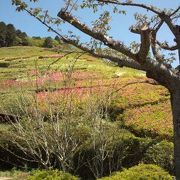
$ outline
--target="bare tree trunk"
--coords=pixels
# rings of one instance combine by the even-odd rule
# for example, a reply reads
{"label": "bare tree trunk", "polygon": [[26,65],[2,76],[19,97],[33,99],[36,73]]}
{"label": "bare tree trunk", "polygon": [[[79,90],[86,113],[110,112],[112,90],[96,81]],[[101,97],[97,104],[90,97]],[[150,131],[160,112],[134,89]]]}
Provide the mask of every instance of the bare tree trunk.
{"label": "bare tree trunk", "polygon": [[174,134],[174,153],[175,169],[175,175],[177,180],[180,180],[180,89],[178,89],[172,92],[171,93],[171,103],[173,118]]}

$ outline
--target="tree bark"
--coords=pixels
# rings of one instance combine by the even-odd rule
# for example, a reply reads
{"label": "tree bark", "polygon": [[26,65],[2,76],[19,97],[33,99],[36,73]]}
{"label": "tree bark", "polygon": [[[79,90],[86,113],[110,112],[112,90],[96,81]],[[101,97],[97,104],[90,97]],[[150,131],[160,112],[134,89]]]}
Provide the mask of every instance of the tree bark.
{"label": "tree bark", "polygon": [[174,158],[175,168],[175,172],[176,180],[180,180],[180,88],[177,88],[179,89],[173,91],[172,93],[171,91],[171,105],[173,117],[174,134]]}

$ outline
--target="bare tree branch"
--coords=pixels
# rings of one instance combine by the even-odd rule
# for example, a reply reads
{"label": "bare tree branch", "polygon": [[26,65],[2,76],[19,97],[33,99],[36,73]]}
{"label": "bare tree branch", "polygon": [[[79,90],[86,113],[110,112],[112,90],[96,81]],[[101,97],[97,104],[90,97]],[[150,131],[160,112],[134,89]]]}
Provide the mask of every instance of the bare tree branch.
{"label": "bare tree branch", "polygon": [[[169,86],[170,88],[170,79],[174,77],[176,77],[176,75],[172,69],[169,69],[164,65],[150,58],[146,58],[149,50],[150,36],[149,28],[145,28],[140,30],[141,36],[141,46],[140,50],[137,54],[133,54],[128,48],[124,46],[124,44],[118,41],[113,40],[113,39],[108,37],[103,34],[95,32],[88,27],[77,20],[76,18],[69,14],[62,11],[58,14],[65,22],[67,18],[67,22],[74,26],[86,34],[87,34],[92,37],[101,41],[112,49],[115,49],[128,57],[130,58],[117,59],[117,57],[109,57],[105,54],[98,54],[91,49],[89,49],[81,44],[80,44],[79,40],[75,40],[67,38],[67,37],[62,35],[45,22],[44,22],[33,14],[28,9],[24,9],[32,16],[33,16],[50,30],[55,33],[60,37],[62,41],[75,46],[83,50],[88,52],[94,56],[108,59],[111,61],[116,62],[118,61],[119,66],[124,66],[145,70],[149,76],[151,73],[151,78],[153,78],[160,82],[160,83],[168,88]],[[163,74],[164,78],[160,78],[159,74]],[[142,40],[146,44],[143,48]]]}
{"label": "bare tree branch", "polygon": [[125,66],[126,67],[134,68],[140,70],[144,70],[142,66],[138,63],[135,61],[131,59],[126,57],[120,58],[115,56],[109,55],[103,52],[98,52],[98,53],[94,50],[89,48],[89,47],[81,45],[83,44],[79,44],[74,40],[68,40],[68,44],[69,43],[86,52],[87,52],[96,57],[101,58],[107,59],[113,62],[118,63],[119,66],[121,67]]}
{"label": "bare tree branch", "polygon": [[176,38],[176,27],[173,23],[169,15],[165,14],[165,12],[163,12],[159,14],[159,16],[161,19],[163,21],[167,24],[169,28]]}
{"label": "bare tree branch", "polygon": [[[149,76],[149,78],[151,73],[151,78],[155,79],[165,86],[170,88],[171,84],[170,83],[170,79],[177,75],[173,72],[173,70],[168,67],[164,64],[147,57],[148,53],[149,53],[150,43],[150,34],[151,30],[146,26],[142,27],[140,31],[141,35],[141,46],[139,52],[136,54],[134,54],[121,43],[119,41],[115,41],[112,39],[100,33],[98,33],[92,30],[84,24],[79,21],[74,17],[68,13],[60,11],[58,14],[58,16],[86,34],[87,34],[92,37],[99,40],[111,48],[116,50],[127,56],[140,64],[142,69],[146,71]],[[75,40],[74,43],[78,46],[79,46],[78,41]],[[159,74],[163,74],[164,78],[160,78]],[[94,56],[93,51],[89,52]]]}
{"label": "bare tree branch", "polygon": [[96,30],[91,29],[86,25],[82,23],[77,19],[73,16],[67,12],[65,12],[61,10],[58,14],[58,18],[59,17],[65,21],[69,23],[81,31],[90,36],[96,39],[97,40],[99,40],[109,47],[122,53],[125,55],[126,55],[133,59],[136,59],[136,55],[131,52],[122,42],[113,40],[113,39],[99,32],[94,31]]}
{"label": "bare tree branch", "polygon": [[152,12],[158,15],[160,14],[160,11],[156,8],[152,6],[144,5],[146,4],[132,3],[127,3],[129,2],[125,3],[122,3],[118,1],[114,0],[116,1],[112,0],[98,0],[96,1],[104,3],[108,3],[124,6],[131,6],[143,8]]}
{"label": "bare tree branch", "polygon": [[157,26],[157,27],[153,30],[157,33],[162,26],[164,22],[164,21],[161,20]]}
{"label": "bare tree branch", "polygon": [[172,21],[170,17],[172,15],[167,15],[165,12],[158,9],[152,6],[144,5],[146,4],[132,3],[122,3],[118,1],[108,0],[97,0],[98,2],[105,3],[115,4],[117,5],[124,6],[139,7],[150,11],[158,15],[162,21],[164,21],[168,26],[174,35],[175,35],[175,26]]}
{"label": "bare tree branch", "polygon": [[144,63],[146,60],[147,56],[149,52],[150,44],[150,32],[151,32],[148,26],[146,24],[141,30],[141,44],[140,49],[137,55],[138,55],[138,57],[137,61],[140,63]]}
{"label": "bare tree branch", "polygon": [[121,67],[125,66],[126,67],[134,68],[138,70],[144,70],[144,68],[138,63],[131,59],[127,58],[123,57],[125,58],[120,58],[109,55],[97,53],[93,50],[89,48],[86,45],[86,47],[79,43],[78,42],[77,40],[73,40],[68,38],[66,38],[63,36],[57,31],[50,26],[45,22],[43,21],[39,18],[33,14],[27,9],[24,10],[29,14],[34,17],[43,24],[49,29],[53,32],[57,34],[61,39],[64,42],[72,45],[80,49],[89,53],[94,56],[99,57],[97,58],[102,58],[107,59],[113,62],[118,63],[119,66]]}
{"label": "bare tree branch", "polygon": [[177,45],[171,46],[170,46],[166,43],[160,43],[158,40],[157,43],[162,49],[173,51],[178,49],[178,46]]}
{"label": "bare tree branch", "polygon": [[180,10],[180,5],[175,11],[170,14],[170,17],[174,15]]}
{"label": "bare tree branch", "polygon": [[158,53],[157,46],[156,38],[157,34],[157,33],[163,24],[164,21],[160,21],[160,22],[155,29],[151,31],[151,45],[152,51],[154,56],[158,62],[163,63],[164,57]]}

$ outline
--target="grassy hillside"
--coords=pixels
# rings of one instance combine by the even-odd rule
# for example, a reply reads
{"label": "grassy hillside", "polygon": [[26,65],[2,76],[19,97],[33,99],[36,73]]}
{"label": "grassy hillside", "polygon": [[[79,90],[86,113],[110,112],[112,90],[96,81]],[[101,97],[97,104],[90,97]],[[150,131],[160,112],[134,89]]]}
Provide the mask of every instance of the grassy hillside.
{"label": "grassy hillside", "polygon": [[[72,54],[65,56],[65,54],[57,53],[48,49],[36,47],[11,47],[9,48],[0,48],[0,85],[1,96],[17,90],[36,90],[37,86],[41,90],[46,89],[46,86],[53,89],[57,90],[64,87],[64,82],[66,78],[71,78],[71,86],[74,88],[79,87],[108,86],[115,91],[119,88],[121,89],[116,93],[116,106],[124,110],[124,114],[118,115],[124,118],[123,119],[125,126],[141,131],[146,131],[158,134],[162,134],[172,136],[172,124],[170,112],[169,94],[162,86],[149,84],[148,82],[141,82],[147,80],[144,73],[142,72],[127,68],[120,68],[111,63],[98,59],[92,57],[88,55],[84,55],[77,59],[80,54]],[[129,83],[134,83],[123,88],[122,87]]]}
{"label": "grassy hillside", "polygon": [[14,58],[19,58],[28,57],[30,58],[32,56],[36,56],[52,54],[53,52],[48,49],[38,47],[24,46],[11,46],[13,47],[8,47],[0,48],[0,59],[3,60],[9,60],[9,61],[13,59]]}
{"label": "grassy hillside", "polygon": [[[18,142],[23,142],[23,137],[27,138],[36,136],[43,141],[46,135],[55,131],[59,132],[61,128],[65,126],[70,122],[68,131],[72,135],[70,142],[75,137],[75,142],[79,142],[77,151],[73,150],[74,155],[71,154],[65,155],[76,160],[87,160],[91,170],[97,166],[97,159],[99,168],[100,162],[97,158],[101,152],[99,149],[105,148],[111,158],[105,161],[104,167],[118,163],[116,167],[114,167],[106,172],[96,172],[98,178],[108,174],[108,171],[120,170],[124,167],[130,167],[136,165],[141,162],[156,164],[173,173],[172,156],[173,144],[167,141],[172,141],[172,119],[168,91],[163,87],[159,85],[151,79],[147,79],[144,72],[135,70],[128,68],[119,68],[116,65],[105,60],[94,58],[88,54],[78,53],[71,53],[57,52],[52,49],[47,49],[36,47],[13,47],[9,48],[0,48],[0,114],[7,114],[11,118],[17,117],[22,119],[22,124],[18,128],[17,134]],[[13,139],[11,132],[15,131],[11,124],[4,122],[0,115],[0,133],[2,133],[2,141],[0,148],[6,144],[7,139]],[[95,176],[87,169],[87,175],[82,168],[88,168],[82,165],[75,174],[84,178],[88,175]],[[50,145],[56,140],[57,135],[53,133],[42,148],[50,141]],[[36,142],[35,144],[28,141],[27,146],[32,145],[37,151]],[[21,129],[22,127],[29,131],[23,135],[18,133],[22,133]],[[39,127],[39,120],[43,122],[43,127]],[[165,153],[161,153],[163,149],[167,149]],[[83,156],[77,158],[78,153]],[[62,122],[56,120],[62,118]],[[54,118],[56,123],[60,123],[54,125]],[[68,153],[71,152],[68,148]],[[73,172],[71,168],[70,172]]]}

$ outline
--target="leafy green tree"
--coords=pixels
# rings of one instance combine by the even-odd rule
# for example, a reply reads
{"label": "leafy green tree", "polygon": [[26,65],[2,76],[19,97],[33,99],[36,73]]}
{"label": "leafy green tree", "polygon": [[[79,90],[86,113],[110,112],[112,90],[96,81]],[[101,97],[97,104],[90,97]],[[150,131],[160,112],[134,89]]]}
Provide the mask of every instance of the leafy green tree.
{"label": "leafy green tree", "polygon": [[55,36],[54,40],[58,41],[59,43],[60,41],[60,40],[59,36]]}
{"label": "leafy green tree", "polygon": [[14,26],[15,25],[10,24],[6,25],[4,22],[0,22],[0,47],[10,46],[17,45],[21,45],[25,46],[28,45],[27,34],[24,32],[19,31],[21,30],[16,30]]}
{"label": "leafy green tree", "polygon": [[0,47],[4,47],[6,44],[6,24],[4,22],[0,22]]}
{"label": "leafy green tree", "polygon": [[44,41],[43,47],[50,48],[54,47],[53,46],[53,39],[51,37],[47,37]]}
{"label": "leafy green tree", "polygon": [[27,35],[25,32],[21,32],[21,30],[16,30],[16,34],[17,36],[20,40],[20,42],[18,44],[25,46],[29,45],[28,44]]}
{"label": "leafy green tree", "polygon": [[9,46],[7,47],[12,46],[16,44],[17,44],[16,37],[16,32],[15,27],[11,24],[9,24],[5,27],[7,28],[6,35],[6,46]]}

